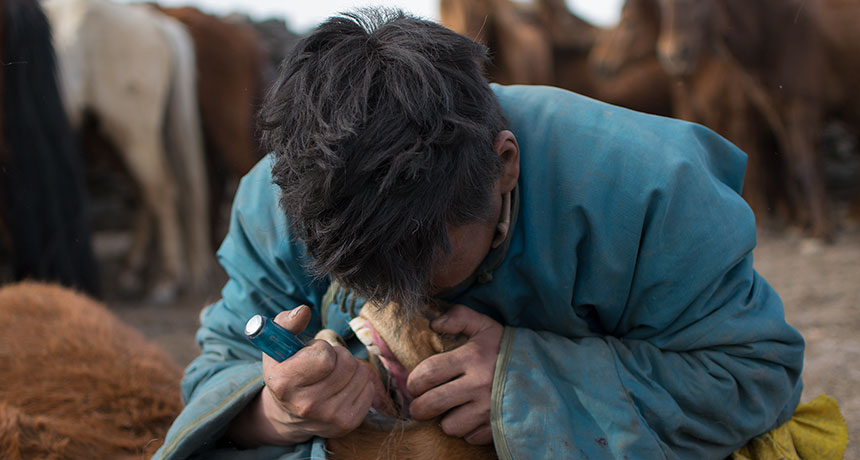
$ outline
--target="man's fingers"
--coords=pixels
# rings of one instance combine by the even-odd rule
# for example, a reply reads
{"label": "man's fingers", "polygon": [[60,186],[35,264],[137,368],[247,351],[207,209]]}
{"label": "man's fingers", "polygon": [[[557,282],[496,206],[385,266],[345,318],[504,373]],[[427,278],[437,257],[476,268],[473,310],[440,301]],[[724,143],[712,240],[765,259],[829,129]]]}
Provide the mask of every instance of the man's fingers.
{"label": "man's fingers", "polygon": [[365,369],[360,368],[360,361],[351,355],[348,349],[338,346],[333,348],[336,356],[336,361],[334,369],[329,375],[314,384],[324,396],[333,397],[341,392],[352,382],[360,377],[364,383],[368,379]]}
{"label": "man's fingers", "polygon": [[[311,318],[311,311],[307,306],[302,305],[290,310],[284,311],[278,314],[273,320],[274,322],[288,330],[294,334],[300,334],[307,326]],[[271,384],[273,380],[279,380],[273,370],[279,363],[264,353],[262,353],[262,362],[263,372],[266,377],[266,384]],[[315,355],[322,353],[319,349]],[[302,382],[306,385],[310,382]],[[298,361],[305,361],[302,358]],[[289,359],[295,358],[295,354],[294,356]]]}
{"label": "man's fingers", "polygon": [[294,334],[300,334],[307,326],[311,318],[311,311],[307,306],[302,305],[290,310],[284,311],[280,313],[274,318],[274,322],[288,330]]}
{"label": "man's fingers", "polygon": [[354,398],[352,403],[349,407],[354,417],[355,429],[367,415],[372,405],[376,390],[373,381],[369,381],[362,387],[362,391]]}
{"label": "man's fingers", "polygon": [[372,381],[365,376],[359,376],[354,380],[342,391],[337,393],[327,400],[321,411],[330,415],[329,421],[337,428],[326,437],[337,437],[349,433],[360,425],[369,411],[375,395],[375,387]]}
{"label": "man's fingers", "polygon": [[466,442],[470,444],[477,445],[484,445],[493,443],[492,429],[490,424],[484,424],[469,434],[463,437]]}
{"label": "man's fingers", "polygon": [[264,354],[263,359],[263,366],[267,385],[276,385],[272,388],[277,394],[287,386],[291,388],[307,387],[321,381],[330,375],[336,368],[338,360],[338,352],[325,341],[315,340],[310,342],[293,356],[282,362],[278,363]]}
{"label": "man's fingers", "polygon": [[462,334],[471,337],[492,324],[493,320],[487,316],[479,313],[463,305],[457,304],[450,307],[448,311],[433,321],[431,324],[432,329],[437,333],[450,334]]}
{"label": "man's fingers", "polygon": [[456,360],[456,349],[451,352],[441,353],[430,357],[419,363],[407,377],[407,391],[414,396],[419,396],[431,388],[435,387],[451,380],[463,374],[460,364],[460,360]]}
{"label": "man's fingers", "polygon": [[424,394],[412,401],[409,408],[410,415],[413,419],[421,421],[429,420],[470,401],[471,397],[466,387],[467,385],[461,378],[429,390]]}
{"label": "man's fingers", "polygon": [[448,435],[456,437],[464,437],[470,434],[484,424],[489,420],[489,407],[482,409],[478,403],[471,402],[450,410],[444,417],[441,422],[441,428]]}

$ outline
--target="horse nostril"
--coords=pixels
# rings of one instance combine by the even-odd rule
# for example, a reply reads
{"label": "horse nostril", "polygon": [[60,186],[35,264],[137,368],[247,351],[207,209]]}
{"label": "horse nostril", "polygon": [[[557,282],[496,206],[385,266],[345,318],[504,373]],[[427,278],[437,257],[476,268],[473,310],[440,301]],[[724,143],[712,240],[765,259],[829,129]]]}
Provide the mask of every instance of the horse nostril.
{"label": "horse nostril", "polygon": [[658,57],[661,64],[664,69],[670,76],[677,77],[687,76],[693,69],[693,62],[695,58],[695,48],[685,41],[677,40],[667,40],[658,43]]}

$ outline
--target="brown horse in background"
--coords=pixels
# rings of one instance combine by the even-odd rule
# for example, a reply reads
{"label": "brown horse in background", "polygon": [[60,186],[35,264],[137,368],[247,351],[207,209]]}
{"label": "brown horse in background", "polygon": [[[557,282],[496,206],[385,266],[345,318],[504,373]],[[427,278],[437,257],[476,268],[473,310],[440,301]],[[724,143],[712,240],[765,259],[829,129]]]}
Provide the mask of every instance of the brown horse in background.
{"label": "brown horse in background", "polygon": [[220,244],[221,227],[225,219],[221,218],[221,206],[226,197],[225,188],[230,181],[236,181],[247,173],[261,157],[254,130],[254,117],[257,105],[264,91],[263,72],[267,64],[264,47],[255,29],[249,25],[225,21],[190,7],[176,8],[159,8],[160,11],[180,21],[186,25],[194,42],[198,77],[197,87],[206,153],[210,191],[210,217],[212,221],[213,244]]}
{"label": "brown horse in background", "polygon": [[[834,231],[834,223],[822,170],[818,144],[826,114],[839,98],[839,88],[829,49],[817,21],[816,10],[821,4],[802,0],[762,0],[754,2],[743,0],[660,0],[661,17],[660,34],[657,44],[658,55],[668,73],[685,80],[685,93],[678,96],[689,108],[688,113],[697,113],[695,98],[697,81],[714,77],[715,69],[732,69],[730,73],[740,77],[730,83],[723,83],[723,94],[740,93],[745,110],[756,110],[770,128],[785,159],[786,174],[780,177],[790,195],[792,210],[796,212],[795,221],[806,228],[811,238],[830,239]],[[701,115],[714,108],[701,107],[696,115]],[[732,141],[734,132],[724,132]]]}
{"label": "brown horse in background", "polygon": [[815,7],[812,11],[831,52],[829,56],[837,72],[836,78],[840,84],[840,98],[837,102],[838,115],[847,121],[853,126],[855,131],[860,131],[860,67],[860,26],[860,4],[855,0],[816,0]]}
{"label": "brown horse in background", "polygon": [[[855,137],[860,137],[860,77],[860,28],[856,25],[860,24],[860,3],[855,0],[818,0],[817,7],[814,12],[831,52],[831,59],[836,70],[836,77],[840,85],[840,93],[835,106],[833,116],[845,121],[852,130]],[[853,210],[854,218],[860,220],[860,180],[855,179],[856,189]]]}
{"label": "brown horse in background", "polygon": [[611,74],[601,73],[591,64],[593,55],[599,51],[598,46],[608,35],[612,35],[614,31],[597,27],[578,17],[569,10],[563,0],[538,0],[539,12],[552,37],[556,80],[555,85],[606,102],[643,112],[666,116],[671,114],[670,80],[653,53],[627,65],[623,70]]}
{"label": "brown horse in background", "polygon": [[655,59],[610,78],[599,75],[588,65],[589,56],[596,41],[605,31],[576,16],[559,0],[541,0],[534,4],[525,4],[504,0],[441,0],[441,21],[445,26],[487,45],[494,60],[488,70],[490,80],[504,84],[546,84],[570,90],[607,102],[645,112],[666,115],[670,112],[668,79]]}
{"label": "brown horse in background", "polygon": [[291,30],[285,20],[280,18],[270,18],[261,21],[253,20],[245,14],[234,13],[222,18],[226,21],[252,27],[256,30],[263,45],[268,62],[264,67],[264,85],[267,89],[275,80],[281,64],[291,49],[302,37]]}
{"label": "brown horse in background", "polygon": [[491,50],[492,63],[487,69],[490,81],[502,84],[523,84],[554,85],[552,45],[542,24],[537,16],[534,5],[515,3],[508,0],[440,0],[440,13],[441,23],[447,27],[487,46]]}
{"label": "brown horse in background", "polygon": [[[775,138],[769,125],[759,109],[763,107],[770,115],[775,111],[758,91],[759,104],[753,104],[744,88],[751,82],[742,68],[726,60],[703,56],[695,75],[680,77],[672,87],[673,115],[678,118],[703,124],[728,138],[749,155],[743,195],[761,221],[773,213],[789,219],[790,207],[787,203],[785,185],[782,180],[782,163],[775,154]],[[658,0],[627,0],[623,5],[618,24],[600,38],[591,56],[591,63],[601,74],[612,75],[644,61],[657,62],[657,42],[661,32],[661,10]],[[751,93],[757,88],[749,87]]]}

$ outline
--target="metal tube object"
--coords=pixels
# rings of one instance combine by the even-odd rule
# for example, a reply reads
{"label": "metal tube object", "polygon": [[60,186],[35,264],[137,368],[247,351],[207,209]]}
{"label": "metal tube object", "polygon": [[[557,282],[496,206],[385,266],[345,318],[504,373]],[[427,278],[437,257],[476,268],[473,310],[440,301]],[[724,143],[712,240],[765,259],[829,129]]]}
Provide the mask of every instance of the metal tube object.
{"label": "metal tube object", "polygon": [[261,315],[255,315],[247,321],[245,328],[245,334],[252,343],[263,352],[278,362],[282,362],[297,352],[304,347],[304,343],[288,330],[280,326],[269,318]]}

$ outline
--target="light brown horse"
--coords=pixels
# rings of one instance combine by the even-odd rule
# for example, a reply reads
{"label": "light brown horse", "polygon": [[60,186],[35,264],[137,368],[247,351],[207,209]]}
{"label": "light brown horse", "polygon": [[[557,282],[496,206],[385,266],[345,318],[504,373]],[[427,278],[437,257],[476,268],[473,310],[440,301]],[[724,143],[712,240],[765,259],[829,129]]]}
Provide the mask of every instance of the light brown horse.
{"label": "light brown horse", "polygon": [[[162,442],[171,422],[181,410],[179,386],[182,373],[164,352],[117,318],[103,305],[67,289],[43,283],[21,283],[0,288],[0,430],[0,459],[45,458],[70,459],[90,458],[121,459],[150,457]],[[401,419],[401,406],[392,399],[383,403],[356,431],[344,437],[327,440],[328,458],[356,460],[370,459],[463,460],[496,459],[493,446],[474,446],[443,433],[437,422],[418,422]],[[355,323],[360,337],[375,331],[375,338],[368,341],[380,354],[371,354],[371,364],[391,386],[391,394],[406,392],[388,372],[395,360],[406,373],[430,355],[451,349],[463,343],[463,337],[436,334],[429,328],[429,321],[441,312],[439,305],[429,308],[419,315],[404,319],[393,304],[383,310],[366,304]],[[316,336],[339,346],[335,331],[324,330]]]}
{"label": "light brown horse", "polygon": [[[359,428],[344,437],[327,440],[326,446],[330,453],[329,457],[336,460],[410,459],[415,460],[488,460],[497,458],[493,446],[475,446],[467,443],[462,439],[449,436],[442,431],[438,421],[419,422],[408,419],[406,407],[409,399],[405,384],[405,376],[419,363],[431,355],[456,348],[466,340],[461,336],[440,335],[430,329],[429,322],[443,311],[442,304],[431,304],[421,313],[407,317],[402,316],[395,303],[380,309],[372,304],[366,304],[350,324],[368,348],[371,366],[380,376],[392,398],[381,403],[376,412],[368,416]],[[316,335],[334,346],[340,346],[336,332],[324,330]]]}
{"label": "light brown horse", "polygon": [[180,389],[181,371],[162,350],[148,341],[137,331],[123,323],[104,306],[84,296],[58,286],[30,282],[4,286],[0,291],[0,383],[0,459],[130,459],[149,458],[163,441],[170,424],[181,410]]}

